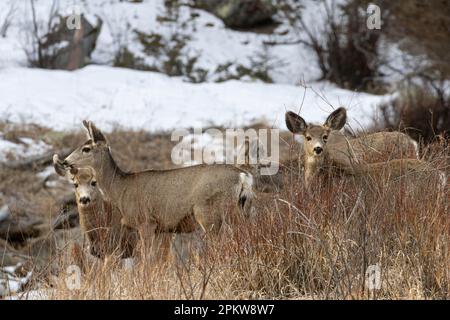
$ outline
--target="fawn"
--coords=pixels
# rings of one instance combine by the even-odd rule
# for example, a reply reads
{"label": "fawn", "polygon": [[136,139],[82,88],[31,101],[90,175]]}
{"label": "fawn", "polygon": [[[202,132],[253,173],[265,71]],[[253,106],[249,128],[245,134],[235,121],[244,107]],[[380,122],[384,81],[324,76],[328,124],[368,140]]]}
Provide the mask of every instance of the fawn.
{"label": "fawn", "polygon": [[74,184],[77,206],[79,214],[81,230],[87,237],[89,244],[90,253],[99,258],[104,258],[110,255],[116,255],[121,258],[127,258],[133,255],[133,251],[137,242],[137,231],[121,223],[122,216],[118,210],[105,195],[103,191],[97,183],[95,171],[89,167],[65,169],[56,154],[53,159],[54,168],[57,173],[66,177]]}

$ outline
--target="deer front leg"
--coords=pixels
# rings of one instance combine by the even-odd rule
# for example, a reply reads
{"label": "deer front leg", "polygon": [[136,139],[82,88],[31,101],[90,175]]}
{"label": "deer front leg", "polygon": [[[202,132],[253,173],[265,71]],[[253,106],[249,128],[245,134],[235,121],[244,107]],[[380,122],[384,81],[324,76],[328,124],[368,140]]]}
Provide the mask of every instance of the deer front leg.
{"label": "deer front leg", "polygon": [[140,248],[140,252],[143,257],[147,256],[151,250],[152,247],[155,239],[155,234],[157,227],[156,223],[150,222],[146,222],[144,223],[143,223],[137,228],[139,236]]}
{"label": "deer front leg", "polygon": [[220,208],[215,208],[207,203],[201,203],[195,205],[193,210],[195,219],[199,224],[203,232],[207,232],[211,231],[216,234],[219,232],[222,222],[222,218],[220,212]]}

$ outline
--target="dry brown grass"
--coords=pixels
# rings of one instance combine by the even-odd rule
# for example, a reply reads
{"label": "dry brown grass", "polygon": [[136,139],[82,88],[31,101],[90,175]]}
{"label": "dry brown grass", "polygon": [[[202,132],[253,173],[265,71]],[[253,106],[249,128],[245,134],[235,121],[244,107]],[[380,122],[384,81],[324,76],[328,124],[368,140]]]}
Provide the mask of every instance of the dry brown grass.
{"label": "dry brown grass", "polygon": [[[204,246],[185,264],[155,258],[153,254],[140,250],[132,269],[123,268],[117,261],[102,263],[95,261],[88,262],[79,290],[69,290],[65,282],[67,266],[74,263],[70,251],[63,251],[69,258],[59,260],[59,275],[39,278],[29,289],[44,288],[48,298],[57,299],[256,299],[264,298],[277,299],[450,299],[450,244],[449,195],[448,183],[444,190],[438,190],[435,174],[419,177],[407,176],[396,181],[367,177],[362,179],[346,178],[320,179],[311,190],[306,190],[299,180],[294,178],[280,194],[258,194],[258,217],[249,221],[230,216],[218,236],[208,235],[203,240]],[[154,136],[142,132],[134,133],[117,131],[108,136],[118,162],[125,168],[136,170],[150,167],[165,168],[170,166],[170,150],[172,143],[166,135]],[[432,160],[432,167],[447,170],[450,163],[448,147],[435,145],[430,147],[426,157]],[[365,283],[367,267],[377,264],[381,267],[381,290],[369,291]],[[74,146],[85,138],[77,134],[63,138],[64,146]],[[2,173],[17,182],[27,181],[12,174]],[[41,208],[43,213],[48,205]]]}

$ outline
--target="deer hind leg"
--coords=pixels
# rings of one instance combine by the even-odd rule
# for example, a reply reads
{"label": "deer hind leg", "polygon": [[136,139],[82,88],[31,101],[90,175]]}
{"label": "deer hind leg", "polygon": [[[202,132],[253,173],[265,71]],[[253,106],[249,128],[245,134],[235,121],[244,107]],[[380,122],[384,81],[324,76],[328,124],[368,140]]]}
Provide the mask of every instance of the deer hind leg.
{"label": "deer hind leg", "polygon": [[157,228],[157,227],[156,223],[147,222],[143,222],[137,229],[139,242],[137,251],[141,257],[144,261],[147,257],[151,256],[153,245],[153,243],[155,239],[155,232]]}
{"label": "deer hind leg", "polygon": [[256,211],[253,205],[253,198],[246,198],[245,201],[239,203],[238,206],[239,206],[238,210],[240,210],[246,218],[252,218],[256,216]]}
{"label": "deer hind leg", "polygon": [[[254,183],[254,176],[250,174],[246,173],[240,173],[240,182],[238,186],[237,185],[238,195],[237,206],[238,212],[241,212],[246,218],[250,218],[255,216],[255,211],[252,204],[254,199],[255,195],[253,191]],[[221,199],[221,202],[224,206],[226,203],[225,199]]]}

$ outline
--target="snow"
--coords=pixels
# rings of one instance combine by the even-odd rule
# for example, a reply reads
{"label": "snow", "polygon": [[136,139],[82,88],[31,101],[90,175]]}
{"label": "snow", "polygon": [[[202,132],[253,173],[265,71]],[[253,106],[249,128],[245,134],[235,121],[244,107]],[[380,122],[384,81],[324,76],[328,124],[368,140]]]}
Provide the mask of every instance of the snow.
{"label": "snow", "polygon": [[[349,123],[355,130],[370,124],[374,106],[388,97],[361,93],[356,93],[338,88],[328,83],[316,83],[306,90],[302,87],[284,84],[246,83],[239,81],[229,81],[222,83],[207,83],[197,84],[187,83],[178,78],[172,78],[159,73],[139,71],[101,66],[89,66],[73,72],[22,68],[7,68],[0,70],[0,78],[9,80],[0,82],[0,118],[15,122],[27,121],[39,124],[57,130],[80,129],[82,119],[89,119],[106,131],[113,129],[117,125],[125,128],[144,129],[150,131],[180,128],[203,127],[213,124],[229,127],[241,126],[255,120],[265,118],[272,125],[284,128],[284,114],[286,110],[298,111],[304,98],[301,113],[307,121],[322,121],[333,110],[329,104],[335,108],[344,105],[349,109]],[[15,149],[19,154],[21,146],[2,141],[0,149]],[[34,148],[43,148],[42,142]]]}
{"label": "snow", "polygon": [[[272,35],[231,30],[225,27],[222,21],[210,13],[185,6],[181,6],[178,22],[161,23],[157,17],[167,14],[162,0],[148,0],[141,3],[120,2],[116,0],[96,0],[84,1],[60,0],[56,2],[61,13],[67,15],[77,12],[82,13],[94,24],[97,16],[104,21],[92,59],[94,63],[110,65],[122,44],[137,56],[143,58],[148,65],[158,64],[157,59],[144,55],[143,49],[136,36],[134,30],[146,33],[156,33],[168,38],[175,33],[190,37],[182,53],[185,57],[198,57],[197,67],[212,71],[221,65],[229,63],[239,64],[251,68],[251,59],[255,59],[261,54],[267,54],[270,64],[277,66],[270,74],[276,82],[295,84],[302,80],[310,81],[318,78],[321,74],[315,63],[311,63],[311,53],[301,45],[264,46],[264,41],[283,41],[291,39],[293,34],[298,35],[286,24],[282,22]],[[27,66],[25,49],[30,47],[30,38],[32,22],[31,7],[29,1],[2,0],[0,4],[0,12],[8,12],[11,6],[15,7],[14,18],[5,38],[0,40],[0,67]],[[48,32],[47,23],[51,10],[53,1],[36,1],[35,5],[40,35]],[[312,2],[307,4],[307,9],[314,13],[323,9],[319,4]],[[217,79],[211,74],[210,80]]]}
{"label": "snow", "polygon": [[20,264],[16,266],[8,266],[1,269],[0,270],[4,277],[5,278],[0,278],[0,297],[20,292],[24,286],[28,283],[33,273],[28,272],[26,276],[21,278],[14,275],[17,268],[21,266]]}
{"label": "snow", "polygon": [[[335,107],[344,106],[349,110],[349,125],[355,130],[369,126],[375,114],[375,105],[393,96],[378,96],[344,90],[326,82],[314,82],[320,74],[314,55],[304,45],[287,45],[265,46],[264,41],[288,42],[305,36],[285,23],[281,23],[272,35],[249,32],[243,32],[227,29],[221,20],[207,12],[186,7],[181,8],[178,23],[159,23],[158,18],[164,11],[163,0],[148,0],[141,3],[122,2],[117,0],[99,0],[85,1],[57,0],[59,11],[66,15],[76,11],[83,12],[91,22],[99,16],[104,22],[92,59],[97,65],[91,65],[77,71],[45,70],[28,68],[24,50],[29,44],[31,21],[30,1],[2,0],[0,4],[0,12],[7,12],[11,6],[15,6],[15,16],[5,38],[0,41],[0,119],[18,123],[36,123],[55,130],[79,130],[83,119],[93,120],[102,130],[109,131],[118,126],[131,129],[142,129],[151,131],[206,127],[218,125],[228,128],[238,127],[264,119],[271,125],[285,129],[284,114],[287,110],[301,111],[302,116],[309,122],[322,122]],[[146,56],[133,31],[152,32],[167,36],[177,32],[190,37],[182,53],[188,57],[198,56],[198,66],[212,72],[220,65],[231,62],[251,67],[251,60],[262,54],[267,55],[268,62],[276,67],[269,73],[276,83],[270,84],[245,79],[216,83],[214,76],[209,77],[207,82],[199,84],[188,83],[177,77],[169,77],[163,74],[111,67],[111,63],[119,45],[126,45],[129,50],[149,63],[157,63],[152,57]],[[46,150],[45,144],[39,141],[19,144],[4,140],[0,138],[0,161],[5,161],[8,155],[19,157],[31,156]],[[316,1],[304,0],[305,23],[320,34],[325,7]],[[53,1],[35,1],[37,18],[41,34],[44,32]],[[300,83],[305,83],[309,88],[305,90]]]}
{"label": "snow", "polygon": [[[82,119],[90,119],[107,131],[118,125],[126,128],[143,129],[151,131],[219,125],[227,127],[241,126],[256,120],[265,119],[272,125],[284,128],[284,114],[286,110],[299,110],[306,90],[297,84],[303,82],[314,89],[307,89],[301,113],[307,121],[320,122],[335,108],[343,105],[349,108],[350,125],[356,129],[369,125],[374,112],[374,105],[390,97],[347,91],[325,82],[315,83],[320,74],[313,54],[302,45],[288,45],[264,46],[264,41],[284,41],[295,40],[300,35],[283,22],[272,35],[231,30],[226,28],[221,20],[204,11],[182,6],[178,23],[159,23],[157,17],[164,13],[163,0],[156,0],[134,3],[105,0],[80,1],[62,0],[58,1],[60,13],[69,14],[75,10],[84,13],[91,21],[95,15],[102,18],[104,22],[92,59],[103,66],[92,65],[74,72],[25,68],[27,60],[23,50],[27,43],[27,31],[31,24],[31,10],[29,1],[0,1],[0,12],[6,12],[13,4],[17,18],[13,20],[6,38],[0,40],[0,119],[16,122],[36,123],[57,130],[80,129]],[[198,84],[185,83],[182,79],[151,72],[144,72],[110,67],[118,44],[124,44],[135,54],[151,64],[153,58],[144,55],[133,30],[158,33],[165,36],[178,32],[191,36],[182,54],[190,57],[199,55],[198,66],[210,71],[222,64],[232,62],[250,67],[253,59],[264,52],[275,67],[270,73],[276,84],[244,81],[213,82]],[[307,24],[320,31],[320,17],[325,8],[316,2],[308,0],[303,3]],[[51,10],[52,1],[35,1],[40,31],[45,32],[45,24]],[[22,146],[0,140],[0,160],[5,159],[5,149],[20,155],[24,153]],[[191,19],[194,12],[198,17]]]}
{"label": "snow", "polygon": [[7,205],[3,205],[5,206],[0,207],[0,223],[5,220],[10,216],[10,211],[8,206]]}
{"label": "snow", "polygon": [[40,172],[35,175],[43,180],[47,179],[47,178],[53,174],[54,174],[55,170],[53,166],[49,166]]}
{"label": "snow", "polygon": [[[20,143],[16,143],[3,139],[3,138],[0,132],[0,162],[4,162],[11,159],[11,157],[15,159],[20,159],[27,158],[39,155],[49,150],[50,148],[47,144],[42,141],[36,140],[29,138],[19,138]],[[0,89],[0,95],[5,95]],[[3,119],[0,115],[0,119]]]}
{"label": "snow", "polygon": [[40,290],[30,290],[13,295],[5,297],[5,300],[47,300],[51,299],[52,294],[54,294],[55,290],[53,289],[42,289]]}

